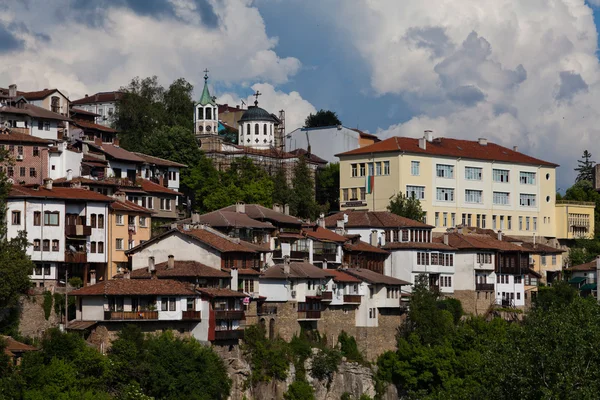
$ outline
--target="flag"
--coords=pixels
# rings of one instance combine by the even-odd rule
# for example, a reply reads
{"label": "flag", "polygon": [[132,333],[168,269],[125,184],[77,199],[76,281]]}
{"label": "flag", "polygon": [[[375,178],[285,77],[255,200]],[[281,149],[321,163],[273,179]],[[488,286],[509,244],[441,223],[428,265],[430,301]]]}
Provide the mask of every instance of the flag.
{"label": "flag", "polygon": [[366,192],[367,194],[371,194],[374,188],[374,176],[367,176],[366,185]]}

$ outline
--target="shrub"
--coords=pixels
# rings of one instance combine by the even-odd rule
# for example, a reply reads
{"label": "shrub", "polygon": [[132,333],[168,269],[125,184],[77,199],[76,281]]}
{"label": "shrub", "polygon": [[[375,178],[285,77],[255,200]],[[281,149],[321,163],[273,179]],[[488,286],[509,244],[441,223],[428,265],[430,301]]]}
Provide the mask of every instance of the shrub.
{"label": "shrub", "polygon": [[341,362],[341,353],[337,350],[328,348],[324,348],[314,356],[312,362],[311,375],[315,378],[321,380],[326,379],[331,380],[333,374],[337,371],[339,363]]}
{"label": "shrub", "polygon": [[454,323],[457,324],[462,316],[464,312],[460,300],[453,298],[448,298],[443,300],[439,300],[437,303],[438,308],[442,310],[447,310],[452,314]]}
{"label": "shrub", "polygon": [[53,297],[51,292],[45,290],[44,294],[43,307],[45,319],[48,320],[51,314],[53,302]]}
{"label": "shrub", "polygon": [[349,361],[362,363],[364,362],[364,358],[362,354],[359,350],[355,339],[353,336],[349,335],[343,330],[338,337],[338,341],[340,345],[341,354]]}
{"label": "shrub", "polygon": [[313,387],[305,381],[299,381],[297,380],[290,385],[287,392],[283,395],[285,400],[315,400]]}
{"label": "shrub", "polygon": [[350,393],[348,392],[344,392],[341,397],[340,400],[352,400],[352,397]]}
{"label": "shrub", "polygon": [[82,287],[83,285],[82,279],[78,277],[73,277],[68,280],[69,285],[76,289]]}
{"label": "shrub", "polygon": [[249,359],[252,372],[247,383],[253,386],[258,382],[269,381],[272,379],[282,380],[286,379],[289,367],[290,357],[289,345],[281,339],[267,340],[265,333],[265,328],[261,325],[254,325],[246,328],[242,348],[243,352]]}

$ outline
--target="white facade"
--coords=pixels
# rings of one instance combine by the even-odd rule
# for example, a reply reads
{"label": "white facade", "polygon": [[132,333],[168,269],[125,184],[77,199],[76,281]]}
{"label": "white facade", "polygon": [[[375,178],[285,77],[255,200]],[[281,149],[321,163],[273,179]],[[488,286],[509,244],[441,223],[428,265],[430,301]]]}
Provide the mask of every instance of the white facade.
{"label": "white facade", "polygon": [[[414,285],[418,276],[422,274],[431,275],[439,275],[438,284],[441,293],[450,294],[454,292],[456,283],[455,272],[458,267],[458,260],[454,252],[433,250],[431,249],[403,249],[401,250],[391,250],[390,255],[386,260],[384,266],[384,274],[409,282]],[[432,264],[433,256],[437,258],[443,257],[451,262],[444,262],[445,265]],[[410,287],[402,290],[410,291]],[[450,255],[453,257],[445,257]]]}
{"label": "white facade", "polygon": [[292,278],[288,280],[280,279],[260,279],[259,293],[261,297],[265,297],[267,302],[283,302],[288,301],[301,302],[305,302],[307,296],[319,296],[326,288],[331,286],[331,279],[302,279]]}
{"label": "white facade", "polygon": [[[114,160],[108,160],[107,174],[109,177],[122,178],[127,178],[127,171],[130,170],[137,174],[137,164],[133,163],[126,162]],[[120,170],[120,174],[116,170]]]}
{"label": "white facade", "polygon": [[67,149],[66,143],[62,142],[57,144],[57,152],[49,152],[49,156],[48,160],[49,164],[48,169],[50,179],[57,179],[69,176],[69,170],[70,172],[70,176],[75,177],[79,177],[81,174],[81,164],[83,157],[83,153],[70,150]]}
{"label": "white facade", "polygon": [[73,107],[75,108],[95,113],[100,115],[95,118],[95,123],[105,126],[110,127],[114,121],[114,115],[116,111],[116,102],[104,102],[102,103],[98,103],[78,104]]}
{"label": "white facade", "polygon": [[197,135],[202,134],[213,134],[218,135],[218,108],[215,104],[210,104],[202,105],[198,103],[195,110],[194,120],[195,130]]}
{"label": "white facade", "polygon": [[238,143],[244,146],[259,149],[268,149],[274,145],[276,132],[275,123],[272,119],[268,120],[240,121],[238,125]]}
{"label": "white facade", "polygon": [[520,275],[496,274],[496,286],[495,284],[496,300],[496,304],[503,304],[503,301],[510,301],[509,306],[524,306],[525,302],[523,276]]}
{"label": "white facade", "polygon": [[[88,251],[87,261],[93,263],[107,263],[108,251],[110,238],[108,235],[108,215],[109,211],[107,203],[100,203],[88,202],[86,208],[86,222],[88,226],[92,226],[91,235],[86,238],[86,247]],[[102,228],[98,227],[98,223],[96,222],[96,228],[91,224],[92,216],[94,214],[97,221],[101,215],[104,222]],[[102,242],[104,250],[101,254],[98,251],[98,243]],[[95,247],[96,247],[96,252],[91,252],[89,251]],[[91,246],[91,242],[95,244],[95,246]],[[68,213],[69,206],[67,206],[67,211]]]}
{"label": "white facade", "polygon": [[359,148],[360,146],[360,133],[341,125],[339,126],[333,126],[313,128],[299,128],[286,135],[286,151],[291,151],[297,149],[303,149],[307,150],[310,144],[312,154],[313,154],[331,163],[339,162],[339,159],[334,155]]}

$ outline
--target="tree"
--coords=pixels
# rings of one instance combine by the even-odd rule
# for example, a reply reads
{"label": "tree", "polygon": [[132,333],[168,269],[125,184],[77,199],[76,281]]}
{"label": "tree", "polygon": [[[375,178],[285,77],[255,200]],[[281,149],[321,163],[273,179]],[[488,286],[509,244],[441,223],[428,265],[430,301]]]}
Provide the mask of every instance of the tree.
{"label": "tree", "polygon": [[600,195],[594,188],[593,182],[588,180],[580,180],[573,185],[573,186],[566,190],[565,194],[562,198],[562,200],[578,201],[583,202],[592,202],[596,204],[596,208],[594,213],[595,225],[595,232],[593,232],[594,236],[598,237],[600,234]]}
{"label": "tree", "polygon": [[425,215],[421,207],[420,201],[414,196],[414,194],[410,197],[405,196],[400,191],[391,201],[387,208],[389,212],[414,220],[418,221],[422,221]]}
{"label": "tree", "polygon": [[294,168],[294,176],[292,181],[293,195],[291,203],[291,210],[292,214],[300,218],[312,219],[315,218],[318,211],[318,207],[315,200],[314,183],[310,169],[304,157],[301,156]]}
{"label": "tree", "polygon": [[285,169],[281,166],[279,166],[276,171],[273,177],[273,204],[286,205],[291,202],[292,194],[291,190],[289,186],[287,177]]}
{"label": "tree", "polygon": [[316,185],[317,189],[316,191],[317,201],[319,205],[323,206],[328,210],[339,210],[340,171],[339,163],[329,163],[326,167],[318,170],[316,174]]}
{"label": "tree", "polygon": [[171,128],[176,126],[184,128],[189,132],[193,132],[194,128],[193,121],[191,117],[194,111],[194,102],[192,98],[193,89],[193,85],[188,82],[183,78],[177,78],[164,93],[163,101],[165,112],[165,120],[162,122]]}
{"label": "tree", "polygon": [[325,110],[321,109],[315,114],[310,114],[305,120],[305,127],[308,128],[320,127],[333,126],[341,125],[342,123],[339,119],[336,113],[329,110]]}
{"label": "tree", "polygon": [[284,400],[315,400],[314,391],[311,385],[306,382],[302,380],[296,380],[288,387],[288,391],[284,395]]}
{"label": "tree", "polygon": [[594,173],[595,167],[594,169],[595,161],[591,161],[592,154],[588,150],[584,150],[581,160],[578,160],[578,167],[574,170],[578,172],[576,182],[587,181],[593,183],[594,179]]}

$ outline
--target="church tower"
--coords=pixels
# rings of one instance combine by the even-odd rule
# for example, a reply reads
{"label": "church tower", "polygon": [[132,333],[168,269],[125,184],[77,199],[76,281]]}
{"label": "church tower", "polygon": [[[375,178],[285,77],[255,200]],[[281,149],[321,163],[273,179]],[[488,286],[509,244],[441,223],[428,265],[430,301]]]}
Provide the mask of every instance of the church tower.
{"label": "church tower", "polygon": [[218,134],[218,107],[214,98],[210,94],[207,82],[208,78],[208,71],[206,68],[204,78],[205,81],[201,97],[195,108],[194,119],[194,132],[200,148],[204,150],[217,150],[220,142]]}
{"label": "church tower", "polygon": [[263,150],[275,146],[276,128],[280,121],[273,115],[258,106],[258,98],[261,94],[258,90],[255,94],[256,99],[253,106],[249,106],[238,122],[238,143],[244,146]]}

